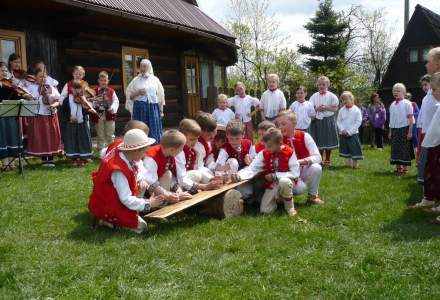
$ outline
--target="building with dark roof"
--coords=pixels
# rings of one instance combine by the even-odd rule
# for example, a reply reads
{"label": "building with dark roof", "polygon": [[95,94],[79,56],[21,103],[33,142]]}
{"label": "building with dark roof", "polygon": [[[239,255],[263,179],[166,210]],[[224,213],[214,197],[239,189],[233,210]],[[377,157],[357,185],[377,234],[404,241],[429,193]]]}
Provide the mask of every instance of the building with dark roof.
{"label": "building with dark roof", "polygon": [[166,97],[165,117],[164,122],[166,126],[176,125],[183,116],[193,116],[197,110],[212,107],[214,103],[208,103],[207,87],[226,87],[226,67],[234,64],[237,59],[235,39],[226,29],[201,11],[195,0],[21,0],[17,1],[3,1],[0,22],[0,53],[4,61],[13,52],[21,54],[23,68],[38,60],[46,61],[50,75],[60,81],[62,85],[71,78],[72,66],[81,65],[86,69],[86,80],[91,84],[95,84],[100,71],[105,70],[112,74],[111,84],[116,90],[121,102],[119,116],[119,128],[130,117],[124,109],[124,91],[131,79],[136,76],[141,58],[150,58],[156,74],[164,85]]}
{"label": "building with dark roof", "polygon": [[398,46],[391,60],[388,68],[381,85],[381,92],[383,100],[388,103],[392,98],[392,87],[395,83],[400,82],[404,83],[409,91],[413,96],[413,100],[420,104],[424,94],[420,87],[419,80],[426,72],[425,65],[427,61],[427,54],[431,48],[440,46],[440,16],[432,11],[420,5],[417,5]]}

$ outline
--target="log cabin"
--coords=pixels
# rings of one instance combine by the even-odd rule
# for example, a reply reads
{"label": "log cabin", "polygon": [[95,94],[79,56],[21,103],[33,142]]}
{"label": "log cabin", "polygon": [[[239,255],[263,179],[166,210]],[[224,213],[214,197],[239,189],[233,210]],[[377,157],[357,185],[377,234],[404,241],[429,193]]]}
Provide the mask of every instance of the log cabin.
{"label": "log cabin", "polygon": [[392,88],[395,83],[400,82],[404,83],[408,91],[413,95],[413,99],[420,107],[424,94],[420,86],[419,79],[426,74],[426,70],[425,65],[427,61],[427,54],[431,48],[440,46],[440,15],[420,5],[417,5],[397,48],[391,60],[387,70],[383,78],[381,86],[381,98],[389,105],[392,98]]}
{"label": "log cabin", "polygon": [[11,53],[17,53],[21,56],[23,69],[37,60],[43,60],[46,64],[50,75],[60,81],[60,88],[71,78],[72,66],[81,65],[86,69],[86,79],[91,85],[96,84],[98,73],[102,70],[108,71],[111,76],[111,84],[116,90],[121,103],[118,114],[117,133],[130,117],[124,106],[125,101],[124,90],[138,71],[141,58],[149,58],[152,62],[155,73],[164,84],[166,99],[164,126],[174,126],[185,116],[192,117],[199,109],[211,109],[214,105],[207,94],[210,87],[226,88],[226,67],[235,63],[237,59],[235,39],[227,30],[200,10],[195,0],[26,0],[3,1],[0,22],[0,46],[1,60],[6,61]]}

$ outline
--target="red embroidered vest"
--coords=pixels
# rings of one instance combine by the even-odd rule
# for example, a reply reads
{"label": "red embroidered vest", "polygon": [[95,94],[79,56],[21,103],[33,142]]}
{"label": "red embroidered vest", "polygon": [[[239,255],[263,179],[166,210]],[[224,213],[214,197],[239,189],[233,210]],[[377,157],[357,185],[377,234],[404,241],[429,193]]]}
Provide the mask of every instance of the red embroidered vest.
{"label": "red embroidered vest", "polygon": [[117,226],[121,226],[125,227],[134,228],[138,227],[138,212],[129,209],[122,204],[111,180],[112,173],[115,171],[120,171],[127,178],[131,192],[133,196],[137,195],[137,188],[136,175],[122,159],[119,155],[120,151],[117,149],[112,149],[103,159],[98,170],[92,173],[93,189],[89,200],[88,207],[91,213],[98,219],[106,221]]}
{"label": "red embroidered vest", "polygon": [[116,138],[112,143],[108,145],[106,152],[106,154],[107,154],[111,151],[116,148],[123,143],[123,138]]}
{"label": "red embroidered vest", "polygon": [[265,149],[265,145],[261,142],[260,142],[256,144],[255,145],[255,150],[257,154],[263,150]]}
{"label": "red embroidered vest", "polygon": [[[107,87],[106,92],[107,96],[109,100],[109,104],[112,105],[113,101],[113,95],[115,91],[111,87]],[[105,120],[108,121],[115,121],[116,119],[116,114],[111,113],[107,111],[105,111]],[[90,121],[93,123],[98,123],[99,119],[99,116],[95,114],[91,114],[90,117]],[[101,92],[99,87],[97,85],[94,90],[96,95],[98,96],[103,92]]]}
{"label": "red embroidered vest", "polygon": [[241,142],[241,146],[239,151],[238,151],[232,147],[229,143],[226,143],[223,147],[223,148],[228,154],[229,158],[236,158],[239,164],[239,169],[240,169],[246,166],[244,159],[247,154],[248,156],[251,146],[252,146],[252,142],[250,140],[246,139],[242,139]]}
{"label": "red embroidered vest", "polygon": [[205,155],[203,159],[205,163],[208,157],[212,152],[212,148],[209,143],[205,141],[205,139],[200,136],[198,140],[203,146],[205,150]]}
{"label": "red embroidered vest", "polygon": [[166,171],[170,170],[175,177],[176,175],[176,165],[175,158],[173,157],[165,157],[162,150],[162,145],[157,145],[147,149],[146,156],[150,157],[156,162],[157,166],[157,174],[158,178],[162,177]]}
{"label": "red embroidered vest", "polygon": [[310,156],[310,154],[306,146],[304,136],[305,138],[305,132],[300,130],[295,130],[295,133],[293,138],[283,137],[283,143],[294,149],[297,157],[298,159],[302,159],[306,158]]}
{"label": "red embroidered vest", "polygon": [[197,158],[197,153],[194,149],[189,147],[190,146],[185,145],[183,149],[185,156],[186,162],[185,166],[187,171],[194,170]]}
{"label": "red embroidered vest", "polygon": [[[271,174],[278,172],[288,172],[290,168],[289,167],[289,161],[294,152],[293,149],[286,145],[282,145],[280,151],[276,153],[272,154],[266,149],[263,150],[264,168],[264,175]],[[266,182],[266,189],[273,189],[273,182]]]}

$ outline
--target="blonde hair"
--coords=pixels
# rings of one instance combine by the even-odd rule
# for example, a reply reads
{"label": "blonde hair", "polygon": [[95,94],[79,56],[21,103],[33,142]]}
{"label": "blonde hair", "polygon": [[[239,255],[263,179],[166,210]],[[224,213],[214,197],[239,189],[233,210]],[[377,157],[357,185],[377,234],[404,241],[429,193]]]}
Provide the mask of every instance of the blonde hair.
{"label": "blonde hair", "polygon": [[267,130],[267,131],[264,135],[262,140],[263,140],[264,143],[272,142],[276,144],[281,144],[282,140],[282,134],[280,129],[276,128],[271,128]]}
{"label": "blonde hair", "polygon": [[245,88],[245,86],[243,82],[237,81],[239,82],[236,82],[234,86],[234,91],[239,85],[243,86],[244,90]]}
{"label": "blonde hair", "polygon": [[266,130],[266,131],[271,128],[275,128],[276,127],[274,123],[270,121],[266,120],[261,122],[258,124],[258,130]]}
{"label": "blonde hair", "polygon": [[198,123],[194,120],[186,118],[181,121],[179,125],[179,131],[183,133],[185,135],[191,134],[195,136],[200,136],[201,132],[201,128]]}
{"label": "blonde hair", "polygon": [[432,58],[434,60],[438,62],[440,62],[440,47],[435,47],[437,48],[432,48],[428,53],[428,58]]}
{"label": "blonde hair", "polygon": [[355,102],[355,98],[351,91],[344,91],[341,95],[341,99],[344,101],[343,99],[346,97],[350,100],[353,105]]}
{"label": "blonde hair", "polygon": [[269,74],[267,77],[267,79],[268,81],[272,79],[273,80],[275,80],[278,84],[279,82],[279,76],[276,74]]}
{"label": "blonde hair", "polygon": [[107,71],[101,71],[98,76],[98,78],[102,79],[100,78],[102,78],[105,79],[103,78],[108,79],[109,77],[109,75]]}
{"label": "blonde hair", "polygon": [[202,131],[208,132],[212,132],[216,130],[217,128],[217,122],[215,118],[212,114],[206,112],[200,111],[198,111],[195,118],[196,121],[199,125],[201,127]]}
{"label": "blonde hair", "polygon": [[319,81],[324,81],[328,83],[329,86],[330,84],[330,79],[326,76],[319,76],[317,80],[317,84]]}
{"label": "blonde hair", "polygon": [[226,127],[226,133],[231,135],[234,136],[244,134],[244,127],[243,123],[239,120],[230,120]]}
{"label": "blonde hair", "polygon": [[165,132],[162,137],[160,142],[163,148],[173,148],[175,149],[183,147],[186,143],[186,139],[185,135],[177,130],[173,129],[170,129]]}
{"label": "blonde hair", "polygon": [[228,99],[227,95],[223,94],[219,94],[217,97],[217,101],[222,100],[228,100]]}
{"label": "blonde hair", "polygon": [[78,65],[77,65],[73,67],[72,73],[75,73],[73,72],[78,71],[82,73],[82,75],[85,75],[85,70],[82,66]]}
{"label": "blonde hair", "polygon": [[440,72],[437,72],[433,74],[430,79],[431,79],[431,86],[434,86],[436,88],[440,88]]}
{"label": "blonde hair", "polygon": [[394,90],[397,89],[401,88],[399,89],[402,89],[404,94],[406,93],[406,86],[402,83],[397,83],[395,84],[394,85],[392,89]]}
{"label": "blonde hair", "polygon": [[278,118],[283,117],[287,117],[290,121],[295,122],[297,122],[297,117],[295,112],[289,109],[290,110],[285,110],[280,112],[277,117]]}

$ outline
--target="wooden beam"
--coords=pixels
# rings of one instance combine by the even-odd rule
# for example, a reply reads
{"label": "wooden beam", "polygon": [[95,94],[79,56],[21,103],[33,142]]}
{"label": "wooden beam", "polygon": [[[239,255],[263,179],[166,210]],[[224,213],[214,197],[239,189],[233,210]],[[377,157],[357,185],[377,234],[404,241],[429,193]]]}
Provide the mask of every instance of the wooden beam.
{"label": "wooden beam", "polygon": [[104,56],[109,57],[120,58],[121,54],[117,52],[99,51],[95,50],[83,49],[78,49],[66,48],[65,50],[65,54],[75,56],[90,56],[88,55],[97,56]]}
{"label": "wooden beam", "polygon": [[146,215],[145,217],[149,219],[153,219],[165,221],[168,219],[165,219],[177,213],[187,209],[202,202],[210,200],[214,197],[228,191],[229,190],[239,186],[249,181],[242,181],[237,183],[232,183],[225,185],[219,189],[210,191],[203,191],[198,193],[191,199],[173,204],[160,209]]}

